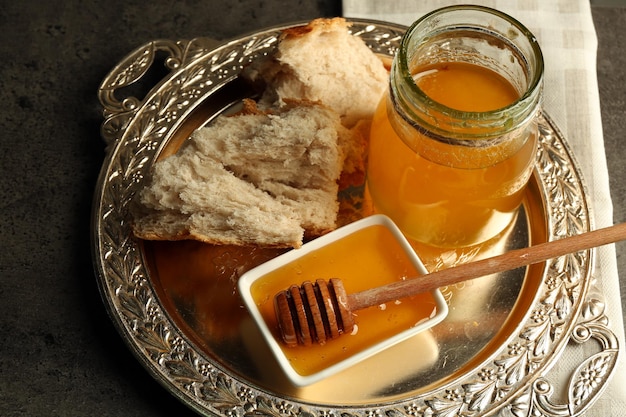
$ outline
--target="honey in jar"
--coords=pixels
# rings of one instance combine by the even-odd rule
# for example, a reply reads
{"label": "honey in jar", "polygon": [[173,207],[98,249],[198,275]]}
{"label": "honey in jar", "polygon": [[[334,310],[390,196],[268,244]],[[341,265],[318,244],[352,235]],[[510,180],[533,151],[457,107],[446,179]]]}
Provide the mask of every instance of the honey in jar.
{"label": "honey in jar", "polygon": [[525,187],[532,173],[537,150],[537,116],[540,108],[543,67],[541,52],[535,39],[526,28],[509,16],[492,9],[476,6],[454,6],[438,10],[417,21],[406,33],[391,68],[389,91],[381,101],[372,122],[367,179],[368,194],[376,211],[390,216],[409,238],[429,245],[448,247],[462,247],[481,243],[500,233],[513,219],[523,199]]}

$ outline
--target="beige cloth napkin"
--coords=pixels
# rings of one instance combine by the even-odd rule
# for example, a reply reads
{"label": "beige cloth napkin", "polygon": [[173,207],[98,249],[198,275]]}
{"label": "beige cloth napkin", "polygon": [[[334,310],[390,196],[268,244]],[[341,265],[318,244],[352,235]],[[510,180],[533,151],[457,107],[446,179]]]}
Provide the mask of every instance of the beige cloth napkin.
{"label": "beige cloth napkin", "polygon": [[[583,180],[587,184],[590,205],[594,214],[595,227],[611,226],[613,219],[613,208],[610,196],[608,173],[603,139],[596,71],[597,40],[589,3],[585,0],[461,0],[399,0],[391,1],[369,0],[343,0],[343,15],[347,17],[373,19],[409,25],[425,13],[447,5],[473,3],[498,9],[514,17],[530,29],[538,39],[544,53],[545,69],[545,91],[544,108],[562,131],[582,169]],[[597,287],[603,294],[610,323],[620,342],[620,348],[624,349],[624,330],[615,249],[613,245],[598,249],[596,267]],[[605,391],[587,413],[588,416],[626,416],[626,361],[622,353],[619,365]],[[574,365],[579,365],[587,356],[597,352],[597,347],[592,343],[585,343],[582,348],[568,348],[552,370],[560,380],[566,378]]]}

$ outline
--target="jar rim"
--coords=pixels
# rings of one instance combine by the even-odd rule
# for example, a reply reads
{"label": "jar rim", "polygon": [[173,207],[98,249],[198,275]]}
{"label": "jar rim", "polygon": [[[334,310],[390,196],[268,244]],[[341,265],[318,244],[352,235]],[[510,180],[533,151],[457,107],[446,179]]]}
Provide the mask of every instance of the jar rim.
{"label": "jar rim", "polygon": [[[435,110],[458,119],[467,118],[487,120],[498,118],[513,111],[518,107],[522,107],[536,95],[537,90],[541,88],[544,70],[544,63],[542,51],[536,37],[528,28],[515,18],[503,12],[489,7],[477,5],[454,5],[440,8],[425,14],[410,26],[403,37],[395,60],[393,65],[399,65],[400,76],[406,80],[410,90]],[[440,15],[455,11],[473,11],[486,13],[506,21],[515,27],[526,38],[535,58],[532,68],[532,77],[524,91],[519,98],[506,106],[497,109],[486,111],[473,111],[459,110],[445,105],[429,97],[416,83],[410,70],[408,62],[408,46],[413,33],[426,21],[435,18]],[[467,25],[463,26],[459,23],[458,29],[472,29],[474,26]]]}

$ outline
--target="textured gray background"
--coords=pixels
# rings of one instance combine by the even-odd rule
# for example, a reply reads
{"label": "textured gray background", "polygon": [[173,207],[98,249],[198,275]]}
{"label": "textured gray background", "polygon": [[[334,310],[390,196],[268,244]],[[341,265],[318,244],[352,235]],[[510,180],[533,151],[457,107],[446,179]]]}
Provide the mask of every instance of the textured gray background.
{"label": "textured gray background", "polygon": [[[186,39],[201,36],[224,39],[275,24],[341,14],[340,2],[331,0],[306,1],[276,0],[198,1],[81,0],[55,1],[0,1],[0,109],[0,246],[0,416],[187,416],[195,415],[154,381],[129,352],[109,320],[99,296],[91,264],[89,220],[92,194],[105,149],[99,137],[101,110],[96,97],[97,86],[112,66],[131,50],[153,38]],[[626,221],[623,202],[626,195],[624,133],[626,129],[626,52],[623,39],[626,26],[626,4],[621,0],[592,1],[599,42],[598,71],[605,139],[615,208],[615,221]],[[618,259],[621,275],[626,274],[626,244],[618,244]],[[626,290],[622,279],[622,294]]]}

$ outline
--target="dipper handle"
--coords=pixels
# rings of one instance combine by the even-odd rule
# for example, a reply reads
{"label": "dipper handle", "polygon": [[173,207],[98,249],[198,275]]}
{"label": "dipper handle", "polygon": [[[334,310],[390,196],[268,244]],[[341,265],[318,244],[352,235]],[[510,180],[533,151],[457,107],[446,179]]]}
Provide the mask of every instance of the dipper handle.
{"label": "dipper handle", "polygon": [[605,228],[525,248],[513,250],[500,255],[464,264],[417,277],[384,285],[348,295],[340,279],[334,278],[329,281],[317,280],[314,284],[308,281],[299,286],[293,284],[288,290],[278,293],[275,297],[275,310],[282,339],[289,346],[323,343],[344,333],[350,333],[355,325],[352,312],[365,308],[382,304],[464,281],[545,261],[549,259],[612,243],[626,239],[626,222]]}

